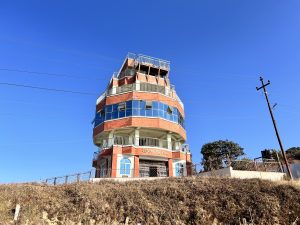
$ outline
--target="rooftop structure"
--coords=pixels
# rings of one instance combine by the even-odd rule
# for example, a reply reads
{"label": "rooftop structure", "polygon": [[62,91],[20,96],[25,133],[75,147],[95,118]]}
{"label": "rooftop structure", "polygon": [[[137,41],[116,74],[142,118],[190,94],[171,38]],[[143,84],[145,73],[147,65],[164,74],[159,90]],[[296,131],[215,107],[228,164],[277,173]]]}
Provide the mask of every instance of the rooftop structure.
{"label": "rooftop structure", "polygon": [[108,85],[107,90],[97,99],[96,106],[96,113],[93,132],[93,136],[94,144],[98,147],[98,151],[94,153],[93,164],[96,169],[95,177],[137,177],[174,176],[185,176],[190,174],[191,155],[186,142],[186,133],[184,127],[184,108],[182,103],[176,93],[174,86],[170,84],[169,78],[170,62],[168,61],[138,54],[129,53],[125,59],[122,66],[118,72],[114,73]]}

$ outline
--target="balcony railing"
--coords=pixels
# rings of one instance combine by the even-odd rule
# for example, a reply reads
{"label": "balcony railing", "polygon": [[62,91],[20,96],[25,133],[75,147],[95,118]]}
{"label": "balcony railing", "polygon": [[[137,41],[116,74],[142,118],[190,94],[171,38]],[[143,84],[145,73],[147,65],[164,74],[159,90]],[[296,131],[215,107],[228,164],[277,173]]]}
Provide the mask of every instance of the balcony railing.
{"label": "balcony railing", "polygon": [[99,145],[99,150],[96,152],[94,152],[93,160],[97,159],[100,152],[113,146],[114,145],[126,146],[131,145],[135,146],[148,147],[155,147],[160,148],[169,149],[168,147],[170,146],[170,150],[175,151],[190,152],[190,151],[187,144],[181,144],[178,142],[172,142],[168,143],[168,141],[164,139],[153,138],[149,137],[140,137],[135,139],[133,136],[117,136],[115,137],[101,140],[100,147]]}

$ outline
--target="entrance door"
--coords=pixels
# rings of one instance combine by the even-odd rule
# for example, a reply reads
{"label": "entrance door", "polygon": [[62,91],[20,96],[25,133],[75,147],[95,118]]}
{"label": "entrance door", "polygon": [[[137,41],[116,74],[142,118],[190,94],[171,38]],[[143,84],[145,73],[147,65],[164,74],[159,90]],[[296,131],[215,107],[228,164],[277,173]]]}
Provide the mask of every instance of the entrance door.
{"label": "entrance door", "polygon": [[158,175],[158,171],[157,167],[153,166],[150,166],[149,171],[149,176],[152,177],[157,177]]}

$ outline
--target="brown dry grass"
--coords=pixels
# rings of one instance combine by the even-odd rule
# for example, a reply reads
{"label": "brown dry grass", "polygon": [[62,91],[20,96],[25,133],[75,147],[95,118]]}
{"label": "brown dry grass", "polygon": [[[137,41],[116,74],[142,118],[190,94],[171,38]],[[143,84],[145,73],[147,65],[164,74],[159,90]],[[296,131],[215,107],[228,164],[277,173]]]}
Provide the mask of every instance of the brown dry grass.
{"label": "brown dry grass", "polygon": [[127,218],[128,224],[134,224],[138,222],[144,224],[241,224],[247,220],[247,224],[300,224],[300,188],[289,183],[275,183],[258,180],[250,180],[207,178],[183,178],[181,179],[170,179],[121,183],[109,182],[103,182],[96,184],[78,184],[59,186],[47,186],[35,184],[0,185],[0,224],[11,224],[13,214],[12,210],[17,203],[21,204],[20,219],[19,224],[124,224]]}

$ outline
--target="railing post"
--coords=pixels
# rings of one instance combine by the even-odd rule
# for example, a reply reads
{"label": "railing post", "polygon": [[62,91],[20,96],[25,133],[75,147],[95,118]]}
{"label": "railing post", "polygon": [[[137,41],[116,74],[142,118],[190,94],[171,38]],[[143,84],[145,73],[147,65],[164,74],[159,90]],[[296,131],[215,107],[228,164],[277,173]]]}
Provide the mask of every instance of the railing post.
{"label": "railing post", "polygon": [[65,178],[65,184],[69,183],[68,182],[68,175],[66,175]]}
{"label": "railing post", "polygon": [[55,176],[53,184],[56,185],[57,181],[57,178]]}
{"label": "railing post", "polygon": [[77,176],[77,183],[81,182],[80,181],[80,173],[78,173]]}

